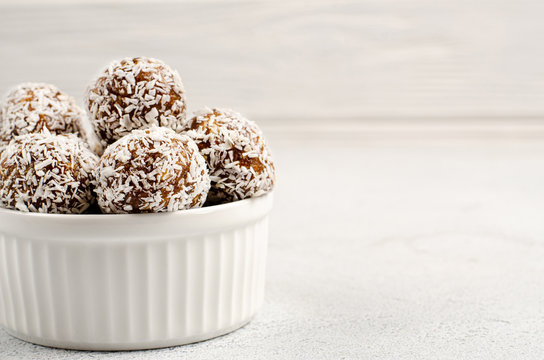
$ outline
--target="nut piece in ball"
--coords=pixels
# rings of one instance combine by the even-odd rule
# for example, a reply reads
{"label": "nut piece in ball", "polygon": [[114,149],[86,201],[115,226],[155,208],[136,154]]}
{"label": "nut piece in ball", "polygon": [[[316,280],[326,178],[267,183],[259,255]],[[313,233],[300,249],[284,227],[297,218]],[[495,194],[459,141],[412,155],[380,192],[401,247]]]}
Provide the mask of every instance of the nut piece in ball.
{"label": "nut piece in ball", "polygon": [[98,158],[86,145],[82,140],[73,135],[54,135],[46,131],[22,135],[13,139],[0,155],[0,206],[27,212],[58,213],[82,213],[90,206],[94,199],[91,187],[93,170],[97,167]]}
{"label": "nut piece in ball", "polygon": [[167,127],[179,132],[184,128],[186,112],[186,106],[184,90],[179,74],[160,60],[142,57],[135,57],[112,62],[109,66],[88,88],[85,101],[95,130],[103,145],[105,146],[114,142],[135,129],[143,129],[155,125]]}
{"label": "nut piece in ball", "polygon": [[52,133],[60,134],[67,133],[73,133],[85,137],[85,134],[81,133],[83,121],[86,121],[85,114],[83,110],[77,106],[74,99],[61,91],[53,85],[42,83],[23,83],[11,90],[8,94],[2,107],[2,123],[0,129],[0,140],[4,142],[8,142],[15,136],[39,132],[45,129]]}
{"label": "nut piece in ball", "polygon": [[102,211],[106,213],[129,213],[174,211],[202,206],[205,201],[210,185],[209,175],[204,158],[199,154],[196,144],[187,136],[178,134],[171,129],[160,127],[152,127],[144,130],[135,130],[108,147],[101,158],[95,174],[97,200]]}
{"label": "nut piece in ball", "polygon": [[202,109],[189,122],[190,129],[187,133],[197,144],[209,167],[211,183],[208,199],[210,204],[234,201],[264,194],[273,188],[275,181],[275,169],[269,149],[264,140],[262,133],[256,124],[234,111],[225,109]]}

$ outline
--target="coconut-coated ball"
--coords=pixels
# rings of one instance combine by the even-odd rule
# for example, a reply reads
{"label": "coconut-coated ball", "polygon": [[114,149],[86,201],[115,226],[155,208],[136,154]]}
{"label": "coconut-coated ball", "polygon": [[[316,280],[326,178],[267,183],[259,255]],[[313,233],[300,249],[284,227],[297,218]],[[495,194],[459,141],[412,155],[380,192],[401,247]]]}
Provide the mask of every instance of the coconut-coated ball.
{"label": "coconut-coated ball", "polygon": [[94,200],[94,195],[91,188],[92,174],[97,165],[98,158],[86,145],[82,140],[71,134],[67,135],[54,135],[45,130],[40,133],[33,133],[17,136],[9,143],[0,156],[0,206],[6,208],[29,212],[56,213],[81,213],[88,209]]}
{"label": "coconut-coated ball", "polygon": [[195,113],[194,117],[190,119],[188,125],[190,130],[185,133],[195,141],[206,161],[210,172],[211,186],[208,196],[210,204],[233,201],[261,195],[269,191],[273,188],[276,179],[274,165],[270,151],[264,139],[261,131],[256,124],[236,112],[226,109],[210,109],[206,108]]}
{"label": "coconut-coated ball", "polygon": [[177,133],[170,129],[162,127],[153,127],[143,130],[135,130],[120,139],[107,148],[101,158],[95,174],[97,201],[102,211],[106,213],[124,213],[163,212],[200,207],[205,201],[210,185],[209,175],[204,158],[200,155],[196,144],[188,137]]}
{"label": "coconut-coated ball", "polygon": [[143,57],[136,57],[113,61],[94,81],[87,89],[85,101],[95,131],[104,146],[112,143],[136,129],[143,129],[155,125],[168,127],[176,131],[182,131],[186,116],[186,105],[184,89],[179,74],[161,61],[156,59]]}
{"label": "coconut-coated ball", "polygon": [[46,128],[49,132],[58,134],[71,133],[85,137],[87,136],[82,131],[82,123],[86,120],[84,111],[78,106],[73,98],[60,90],[54,85],[42,83],[22,83],[9,91],[1,109],[0,141],[7,143],[15,136],[39,132]]}

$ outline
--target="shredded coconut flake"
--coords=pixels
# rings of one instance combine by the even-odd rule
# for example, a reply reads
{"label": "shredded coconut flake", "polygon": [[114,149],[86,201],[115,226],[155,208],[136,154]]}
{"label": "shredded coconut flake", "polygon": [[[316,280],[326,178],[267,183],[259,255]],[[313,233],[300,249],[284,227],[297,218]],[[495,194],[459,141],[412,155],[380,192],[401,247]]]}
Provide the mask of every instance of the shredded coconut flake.
{"label": "shredded coconut flake", "polygon": [[0,142],[8,143],[15,136],[39,132],[44,129],[57,134],[65,134],[72,133],[78,135],[87,142],[94,152],[101,152],[94,142],[93,133],[86,128],[88,121],[83,110],[78,106],[72,97],[64,93],[53,85],[42,83],[23,83],[12,89],[7,95],[1,110],[2,118],[0,129]]}
{"label": "shredded coconut flake", "polygon": [[100,208],[107,213],[164,212],[199,207],[204,204],[210,185],[210,181],[204,158],[199,153],[196,145],[188,136],[177,134],[172,129],[154,126],[144,130],[135,130],[108,147],[101,158],[95,173],[96,183],[95,190]]}
{"label": "shredded coconut flake", "polygon": [[112,62],[108,67],[87,89],[85,101],[93,125],[102,144],[106,146],[126,135],[133,129],[144,129],[154,125],[168,127],[179,132],[185,128],[186,107],[184,89],[179,74],[161,61],[156,59],[141,57],[127,58]]}
{"label": "shredded coconut flake", "polygon": [[275,181],[275,169],[269,149],[258,126],[238,113],[227,109],[213,109],[205,108],[196,112],[194,117],[188,121],[189,130],[185,133],[196,142],[209,167],[211,182],[211,187],[208,197],[210,203],[228,202],[261,195],[273,188]]}
{"label": "shredded coconut flake", "polygon": [[7,208],[25,211],[51,213],[82,213],[90,206],[94,199],[91,188],[92,172],[96,167],[98,158],[83,142],[74,135],[53,135],[46,129],[40,133],[32,133],[15,137],[0,155],[0,206]]}

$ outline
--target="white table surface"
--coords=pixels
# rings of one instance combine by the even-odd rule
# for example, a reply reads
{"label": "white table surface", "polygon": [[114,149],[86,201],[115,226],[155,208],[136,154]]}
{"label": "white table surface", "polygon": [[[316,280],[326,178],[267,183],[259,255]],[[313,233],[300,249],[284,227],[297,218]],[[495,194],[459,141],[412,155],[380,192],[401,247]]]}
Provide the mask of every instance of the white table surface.
{"label": "white table surface", "polygon": [[390,359],[542,359],[544,355],[544,220],[544,83],[542,79],[542,1],[514,1],[376,0],[360,1],[193,1],[131,4],[56,0],[53,6],[30,0],[0,2],[0,92],[21,81],[52,81],[79,99],[91,76],[114,57],[129,55],[153,55],[179,68],[188,91],[190,109],[206,105],[230,106],[243,112],[261,124],[269,138],[278,168],[279,181],[271,220],[265,306],[251,323],[234,333],[202,343],[150,351],[108,353],[68,351],[37,346],[15,339],[0,329],[0,359]]}
{"label": "white table surface", "polygon": [[150,351],[98,353],[57,350],[28,344],[0,331],[0,359],[287,359],[521,359],[538,359],[544,356],[542,337],[544,330],[543,282],[544,264],[544,191],[544,139],[496,137],[489,139],[432,139],[392,136],[361,138],[354,134],[348,141],[307,139],[302,144],[295,134],[280,137],[272,132],[270,137],[278,165],[280,182],[277,188],[275,208],[272,214],[265,305],[255,319],[244,328],[223,337],[192,345]]}

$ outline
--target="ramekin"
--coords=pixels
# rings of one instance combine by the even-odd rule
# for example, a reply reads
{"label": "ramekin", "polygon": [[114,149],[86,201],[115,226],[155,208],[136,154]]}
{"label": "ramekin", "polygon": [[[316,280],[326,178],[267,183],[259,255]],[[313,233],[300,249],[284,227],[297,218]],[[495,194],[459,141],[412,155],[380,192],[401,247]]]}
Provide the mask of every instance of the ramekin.
{"label": "ramekin", "polygon": [[117,215],[63,215],[28,213],[0,209],[0,324],[13,336],[33,343],[55,347],[86,350],[131,350],[157,348],[201,341],[233,331],[250,321],[263,302],[268,231],[268,217],[274,196],[270,193],[263,196],[227,204],[170,213]]}

